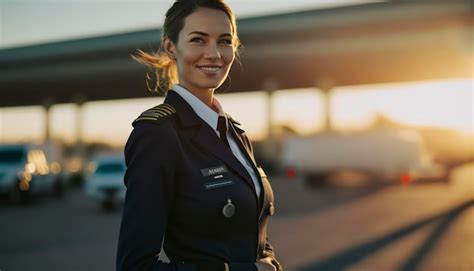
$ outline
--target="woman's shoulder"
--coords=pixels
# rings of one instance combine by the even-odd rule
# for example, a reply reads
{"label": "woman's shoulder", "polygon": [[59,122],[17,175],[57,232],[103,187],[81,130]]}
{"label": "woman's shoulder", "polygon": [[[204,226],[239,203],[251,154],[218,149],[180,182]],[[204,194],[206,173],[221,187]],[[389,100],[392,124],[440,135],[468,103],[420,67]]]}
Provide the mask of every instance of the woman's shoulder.
{"label": "woman's shoulder", "polygon": [[163,103],[158,105],[144,111],[132,122],[132,125],[135,129],[139,124],[143,124],[145,123],[150,124],[154,124],[156,125],[164,123],[168,120],[172,119],[175,116],[176,112],[175,108],[171,104]]}
{"label": "woman's shoulder", "polygon": [[144,111],[132,122],[133,130],[128,141],[137,142],[144,142],[152,140],[153,141],[168,142],[177,136],[173,123],[176,116],[176,110],[169,104],[164,103]]}

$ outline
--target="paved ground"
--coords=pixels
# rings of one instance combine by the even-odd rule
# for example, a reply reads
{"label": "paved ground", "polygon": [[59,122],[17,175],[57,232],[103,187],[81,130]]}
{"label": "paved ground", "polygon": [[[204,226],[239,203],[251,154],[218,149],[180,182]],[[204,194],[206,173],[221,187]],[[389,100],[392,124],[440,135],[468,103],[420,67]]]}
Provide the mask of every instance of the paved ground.
{"label": "paved ground", "polygon": [[451,176],[451,183],[428,183],[406,186],[397,185],[385,186],[335,187],[311,192],[285,182],[275,188],[280,200],[279,204],[281,211],[272,223],[270,237],[277,248],[282,262],[292,270],[423,270],[432,271],[437,270],[474,271],[474,166],[457,169]]}
{"label": "paved ground", "polygon": [[[427,183],[407,186],[369,184],[362,181],[351,183],[337,183],[321,189],[308,191],[301,184],[301,180],[288,181],[283,178],[273,178],[273,184],[277,199],[277,213],[272,219],[270,227],[270,240],[277,250],[277,255],[288,270],[308,271],[313,270],[346,270],[383,271],[387,270],[474,271],[474,166],[467,166],[454,171],[450,183]],[[46,270],[50,271],[61,270],[113,270],[115,253],[120,219],[120,211],[109,213],[100,212],[96,204],[85,199],[79,190],[69,192],[64,200],[57,200],[44,198],[27,207],[10,206],[0,202],[0,271]]]}

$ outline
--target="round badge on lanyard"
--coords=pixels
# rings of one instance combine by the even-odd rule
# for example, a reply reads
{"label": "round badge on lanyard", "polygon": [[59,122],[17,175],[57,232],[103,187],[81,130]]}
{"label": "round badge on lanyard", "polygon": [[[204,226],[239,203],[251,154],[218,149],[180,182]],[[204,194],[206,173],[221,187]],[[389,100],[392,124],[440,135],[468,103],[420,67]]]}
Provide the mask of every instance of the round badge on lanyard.
{"label": "round badge on lanyard", "polygon": [[235,211],[235,207],[232,203],[230,199],[231,198],[228,198],[227,203],[223,208],[222,211],[223,215],[227,218],[231,218],[234,215]]}

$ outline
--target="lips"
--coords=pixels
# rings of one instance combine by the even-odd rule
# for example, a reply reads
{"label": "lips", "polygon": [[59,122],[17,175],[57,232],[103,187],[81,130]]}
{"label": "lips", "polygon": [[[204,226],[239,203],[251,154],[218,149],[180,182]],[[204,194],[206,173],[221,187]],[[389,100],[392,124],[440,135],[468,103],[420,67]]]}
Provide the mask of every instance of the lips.
{"label": "lips", "polygon": [[214,65],[199,65],[201,66],[196,66],[200,69],[205,72],[210,73],[214,73],[219,72],[222,68],[222,66]]}

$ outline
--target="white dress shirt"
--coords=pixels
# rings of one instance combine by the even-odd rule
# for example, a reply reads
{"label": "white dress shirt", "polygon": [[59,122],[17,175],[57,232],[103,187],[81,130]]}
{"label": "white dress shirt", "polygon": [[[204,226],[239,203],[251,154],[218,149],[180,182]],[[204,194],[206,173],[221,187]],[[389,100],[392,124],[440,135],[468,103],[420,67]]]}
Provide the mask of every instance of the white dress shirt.
{"label": "white dress shirt", "polygon": [[[226,120],[226,126],[227,124],[227,120],[225,112],[216,97],[213,97],[212,104],[219,112],[217,113],[206,105],[198,98],[186,89],[180,85],[177,84],[172,87],[172,90],[179,94],[191,107],[199,117],[205,121],[216,133],[219,138],[220,135],[217,129],[218,116],[223,116]],[[232,152],[244,167],[252,178],[257,196],[260,197],[260,193],[261,189],[257,176],[251,165],[251,162],[247,160],[244,154],[237,144],[235,140],[231,134],[228,128],[226,135]]]}

